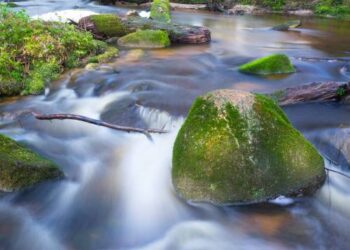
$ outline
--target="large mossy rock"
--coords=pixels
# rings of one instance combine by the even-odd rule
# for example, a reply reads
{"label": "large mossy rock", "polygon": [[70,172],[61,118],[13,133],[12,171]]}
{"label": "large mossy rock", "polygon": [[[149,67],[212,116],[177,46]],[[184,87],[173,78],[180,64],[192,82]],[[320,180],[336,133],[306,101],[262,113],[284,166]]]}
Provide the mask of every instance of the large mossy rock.
{"label": "large mossy rock", "polygon": [[96,38],[103,39],[105,39],[113,37],[119,37],[123,36],[129,32],[125,26],[122,21],[117,15],[111,14],[101,14],[97,15],[93,15],[85,17],[79,20],[78,27],[85,30],[89,31],[93,34],[94,34]]}
{"label": "large mossy rock", "polygon": [[154,20],[164,22],[169,23],[171,22],[170,9],[170,4],[169,0],[153,0],[150,11],[150,18]]}
{"label": "large mossy rock", "polygon": [[0,191],[8,192],[31,186],[35,184],[46,180],[59,178],[63,177],[63,174],[51,161],[44,159],[35,153],[19,144],[6,136],[0,134]]}
{"label": "large mossy rock", "polygon": [[170,41],[167,32],[160,30],[139,30],[137,31],[129,34],[123,37],[118,40],[118,45],[123,47],[132,48],[143,48],[147,49],[160,48],[168,47],[170,45]]}
{"label": "large mossy rock", "polygon": [[244,73],[260,75],[282,74],[286,74],[295,72],[295,69],[287,55],[279,54],[274,54],[268,56],[257,59],[247,63],[239,67],[239,70]]}
{"label": "large mossy rock", "polygon": [[315,191],[325,179],[324,160],[315,149],[291,124],[281,109],[276,105],[274,101],[264,96],[233,90],[218,90],[196,99],[175,141],[173,152],[173,162],[172,175],[173,183],[179,195],[188,200],[210,202],[216,204],[240,204],[261,202],[282,195],[290,195]]}

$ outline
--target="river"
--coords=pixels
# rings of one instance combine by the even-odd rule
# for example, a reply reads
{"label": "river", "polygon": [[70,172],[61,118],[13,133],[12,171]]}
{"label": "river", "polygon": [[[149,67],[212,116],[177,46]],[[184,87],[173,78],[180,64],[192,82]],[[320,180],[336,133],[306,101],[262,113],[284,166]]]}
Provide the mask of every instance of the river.
{"label": "river", "polygon": [[[142,51],[138,50],[124,50],[116,60],[95,70],[78,69],[68,72],[49,86],[44,95],[1,99],[0,104],[0,132],[26,144],[31,148],[57,163],[66,175],[66,180],[44,183],[21,192],[0,195],[0,249],[138,249],[142,250],[247,249],[347,249],[350,244],[350,179],[329,171],[326,183],[314,197],[282,198],[266,204],[236,207],[217,207],[207,204],[188,204],[177,197],[171,183],[171,167],[172,147],[175,137],[194,98],[211,90],[222,88],[232,88],[263,93],[316,81],[349,81],[350,47],[350,22],[328,19],[304,18],[302,27],[289,32],[274,31],[269,28],[294,17],[272,16],[226,16],[212,13],[174,11],[173,22],[207,26],[212,32],[212,44],[195,46],[176,46],[166,49]],[[322,153],[328,167],[350,174],[350,106],[346,104],[304,104],[284,108],[290,120]],[[139,127],[164,128],[171,131],[168,135],[153,135],[153,142],[139,134],[129,134],[74,121],[40,121],[19,112],[26,109],[32,109],[45,113],[74,113],[118,124]],[[287,53],[298,72],[287,76],[264,78],[241,74],[237,70],[239,65],[251,59],[277,52]],[[125,13],[127,9],[114,7],[100,6],[81,0],[43,1],[36,0],[18,2],[31,16],[54,11],[79,8],[99,12]]]}

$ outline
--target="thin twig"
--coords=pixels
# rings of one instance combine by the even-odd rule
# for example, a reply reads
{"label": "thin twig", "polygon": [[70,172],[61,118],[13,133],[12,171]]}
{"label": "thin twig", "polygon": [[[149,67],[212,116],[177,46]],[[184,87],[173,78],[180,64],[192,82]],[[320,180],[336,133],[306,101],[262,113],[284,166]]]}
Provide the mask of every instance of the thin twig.
{"label": "thin twig", "polygon": [[145,135],[149,138],[151,138],[150,133],[156,133],[161,134],[168,133],[168,131],[159,129],[145,129],[130,127],[117,125],[109,123],[79,115],[69,114],[42,114],[32,111],[31,113],[36,119],[43,120],[67,120],[65,119],[72,120],[76,120],[81,121],[92,124],[109,128],[116,130],[122,131],[129,132],[141,133]]}
{"label": "thin twig", "polygon": [[325,167],[326,170],[337,174],[341,175],[350,179],[350,176],[340,171],[332,169]]}

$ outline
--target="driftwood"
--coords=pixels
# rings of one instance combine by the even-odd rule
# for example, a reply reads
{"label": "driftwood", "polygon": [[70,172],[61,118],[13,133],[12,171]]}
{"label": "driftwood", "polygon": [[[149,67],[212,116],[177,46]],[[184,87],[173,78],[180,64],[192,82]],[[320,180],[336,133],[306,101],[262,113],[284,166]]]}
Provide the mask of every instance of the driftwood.
{"label": "driftwood", "polygon": [[278,102],[280,106],[290,105],[294,104],[312,102],[327,102],[338,101],[350,94],[350,82],[325,82],[323,83],[313,83],[305,85],[290,88],[280,91],[278,91],[270,95],[275,98]]}
{"label": "driftwood", "polygon": [[[135,31],[139,29],[158,29],[163,30],[167,32],[172,43],[183,44],[200,44],[209,43],[211,39],[211,34],[209,29],[205,27],[187,25],[183,25],[171,23],[166,23],[150,19],[143,18],[139,17],[127,17],[125,18],[120,18],[126,32],[126,33],[130,33]],[[110,38],[104,34],[98,32],[95,25],[89,17],[85,17],[79,20],[77,27],[80,29],[86,30],[91,32],[96,39],[104,40]]]}

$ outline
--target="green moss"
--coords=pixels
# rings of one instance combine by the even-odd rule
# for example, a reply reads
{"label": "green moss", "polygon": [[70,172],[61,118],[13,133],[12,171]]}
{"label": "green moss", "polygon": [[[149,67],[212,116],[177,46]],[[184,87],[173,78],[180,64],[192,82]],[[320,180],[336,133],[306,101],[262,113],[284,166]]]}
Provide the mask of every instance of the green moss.
{"label": "green moss", "polygon": [[296,71],[290,60],[286,55],[280,54],[274,54],[272,55],[261,58],[255,60],[247,63],[239,67],[239,70],[244,73],[255,74],[259,75],[280,74],[292,73]]}
{"label": "green moss", "polygon": [[119,39],[118,42],[119,45],[124,47],[135,48],[162,48],[166,47],[170,45],[170,41],[167,32],[160,30],[139,30],[137,31],[129,34]]}
{"label": "green moss", "polygon": [[170,5],[169,0],[153,0],[151,7],[150,14],[150,18],[158,21],[170,23],[171,22],[170,9]]}
{"label": "green moss", "polygon": [[118,49],[112,46],[108,46],[108,47],[104,53],[93,57],[89,58],[89,63],[102,63],[106,62],[112,58],[118,55]]}
{"label": "green moss", "polygon": [[127,31],[120,19],[117,15],[111,14],[102,14],[98,15],[94,15],[90,16],[90,20],[94,23],[98,32],[99,33],[104,35],[108,37],[120,37],[126,34],[128,32]]}
{"label": "green moss", "polygon": [[301,25],[301,21],[299,20],[292,20],[290,21],[289,21],[285,23],[275,26],[272,28],[273,30],[282,31],[286,31],[290,29],[291,28],[296,28],[300,26]]}
{"label": "green moss", "polygon": [[0,3],[0,6],[11,8],[14,8],[19,7],[16,3],[10,2],[6,3]]}
{"label": "green moss", "polygon": [[59,73],[65,69],[80,66],[84,58],[102,53],[107,49],[106,43],[94,40],[90,33],[77,30],[73,25],[55,22],[45,22],[37,20],[31,20],[27,14],[23,11],[14,12],[5,7],[0,7],[0,96],[8,96],[20,94],[39,94],[50,81],[58,77]]}
{"label": "green moss", "polygon": [[12,191],[27,187],[46,180],[64,177],[62,173],[51,161],[44,159],[30,150],[22,146],[6,136],[0,134],[0,173],[1,171],[0,180],[0,191]]}
{"label": "green moss", "polygon": [[228,101],[218,106],[215,92],[196,99],[183,126],[179,132],[174,145],[172,176],[174,185],[179,194],[186,199],[196,201],[207,201],[219,204],[234,203],[248,203],[262,201],[283,194],[290,194],[307,187],[314,187],[322,181],[324,177],[323,159],[309,142],[296,130],[292,126],[283,112],[272,100],[256,94],[254,103],[244,108],[244,112]]}

